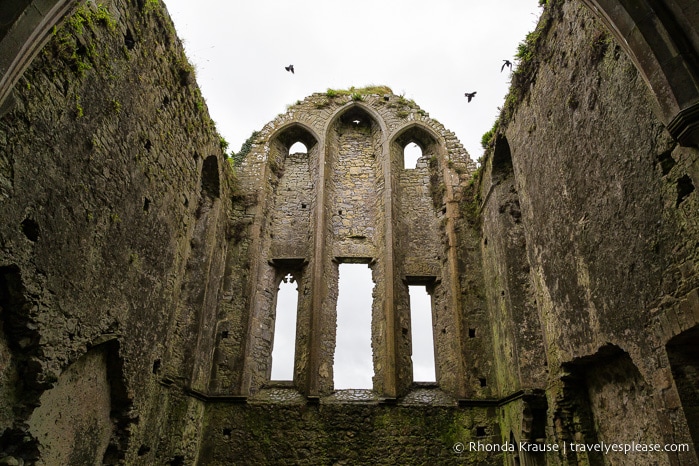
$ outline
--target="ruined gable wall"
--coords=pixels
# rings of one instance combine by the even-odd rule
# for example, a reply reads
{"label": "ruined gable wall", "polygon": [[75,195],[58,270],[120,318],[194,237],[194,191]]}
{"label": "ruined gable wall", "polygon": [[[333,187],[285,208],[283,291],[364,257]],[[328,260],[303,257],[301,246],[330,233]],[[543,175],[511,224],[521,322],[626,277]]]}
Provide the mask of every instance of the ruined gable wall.
{"label": "ruined gable wall", "polygon": [[[514,183],[508,193],[495,183],[494,157],[488,159],[482,187],[484,234],[491,250],[493,238],[506,239],[520,233],[519,261],[530,269],[526,278],[500,268],[511,248],[501,247],[499,252],[485,252],[487,273],[508,285],[503,291],[512,295],[533,287],[533,301],[543,334],[548,376],[539,380],[539,387],[548,386],[548,435],[555,440],[582,438],[613,442],[618,431],[638,432],[661,443],[691,442],[664,345],[673,337],[697,325],[697,241],[696,215],[697,149],[675,146],[656,116],[653,97],[633,65],[606,32],[578,2],[549,2],[547,27],[541,28],[533,59],[525,73],[512,79],[520,100],[519,106],[506,105],[500,145],[507,143],[511,151]],[[517,309],[501,305],[489,299],[495,331],[510,334],[506,339],[514,351],[531,348],[530,334],[503,324]],[[524,364],[515,364],[503,381],[504,386],[525,382]],[[592,376],[611,356],[620,362],[615,377]],[[514,200],[521,209],[521,227],[495,219],[512,216]],[[697,464],[693,451],[679,458],[680,464]],[[501,356],[499,370],[506,372],[511,359]],[[523,426],[502,426],[504,434],[510,428],[520,437]],[[662,453],[654,459],[664,465],[673,458]],[[645,409],[623,410],[624,401]]]}
{"label": "ruined gable wall", "polygon": [[[359,97],[328,92],[299,101],[253,136],[251,149],[238,164],[239,188],[231,222],[241,229],[230,240],[229,268],[219,328],[230,329],[237,342],[221,339],[214,360],[216,391],[222,401],[208,404],[200,464],[224,464],[228,462],[365,462],[380,458],[390,462],[441,461],[451,461],[454,441],[487,440],[499,437],[487,318],[483,298],[476,225],[457,208],[475,167],[454,136],[413,103],[395,95],[370,94]],[[332,365],[336,335],[335,304],[337,299],[338,261],[370,261],[375,284],[372,327],[375,373],[373,391],[332,391]],[[269,365],[274,335],[274,298],[280,272],[289,269],[300,278],[294,380],[284,384],[269,380]],[[433,291],[435,351],[438,387],[417,387],[412,384],[408,284],[428,284]],[[424,155],[417,169],[403,169],[403,147],[412,141],[420,143]],[[467,464],[501,462],[501,455],[485,452],[461,458]],[[392,365],[386,342],[389,330],[395,331],[395,369]],[[388,371],[395,370],[398,397],[394,401],[388,390]],[[289,147],[298,140],[306,145],[309,154],[288,154]],[[393,325],[386,321],[386,304],[393,284]],[[393,270],[387,266],[387,238],[393,234]],[[478,327],[478,337],[463,336],[462,326]],[[462,407],[457,400],[461,397],[472,399]],[[237,295],[235,285],[246,291]]]}
{"label": "ruined gable wall", "polygon": [[[16,105],[0,121],[0,326],[0,452],[28,460],[40,453],[43,458],[91,458],[109,465],[123,457],[130,464],[191,460],[198,442],[196,425],[202,412],[202,402],[183,395],[181,388],[208,377],[209,367],[196,369],[193,352],[210,353],[211,343],[197,333],[208,322],[204,310],[214,309],[224,252],[216,238],[225,236],[222,205],[228,189],[219,141],[165,8],[156,1],[116,0],[86,4],[58,30],[15,88]],[[108,449],[105,442],[77,441],[66,444],[60,435],[46,438],[41,433],[56,419],[81,410],[105,412],[109,415],[79,420],[65,427],[78,437],[87,432],[107,432]],[[91,355],[82,369],[86,377],[107,375],[108,381],[94,388],[102,394],[84,399],[60,395],[81,390],[78,379],[66,376],[83,355],[102,351],[108,345],[106,362]],[[26,425],[40,396],[42,413]]]}
{"label": "ruined gable wall", "polygon": [[[360,97],[330,93],[314,95],[296,104],[252,137],[251,151],[239,162],[240,204],[231,221],[241,228],[228,249],[240,248],[236,257],[229,256],[230,277],[246,275],[247,284],[233,278],[226,283],[241,285],[246,293],[238,300],[231,286],[224,294],[232,298],[221,326],[235,324],[235,342],[222,342],[217,354],[216,385],[221,393],[253,393],[266,383],[273,335],[275,294],[280,271],[287,268],[298,270],[300,296],[294,384],[304,393],[312,390],[310,379],[317,379],[322,393],[332,390],[332,363],[335,341],[335,313],[338,261],[370,262],[376,286],[373,313],[374,389],[383,394],[387,371],[392,371],[386,334],[396,332],[396,368],[399,390],[403,394],[411,384],[409,335],[410,330],[407,282],[426,277],[436,285],[435,300],[436,332],[442,387],[452,393],[459,392],[462,371],[461,310],[458,297],[458,241],[454,232],[460,217],[453,205],[474,166],[454,136],[412,102],[395,95],[369,94]],[[421,169],[403,170],[402,147],[414,139],[426,150]],[[288,155],[289,147],[299,140],[308,147],[308,155]],[[395,302],[395,323],[386,322],[386,305]],[[393,251],[392,265],[387,267],[389,237]],[[303,180],[295,173],[303,166]],[[397,298],[387,298],[394,289]],[[471,380],[480,387],[477,376]],[[470,277],[480,274],[468,271]]]}

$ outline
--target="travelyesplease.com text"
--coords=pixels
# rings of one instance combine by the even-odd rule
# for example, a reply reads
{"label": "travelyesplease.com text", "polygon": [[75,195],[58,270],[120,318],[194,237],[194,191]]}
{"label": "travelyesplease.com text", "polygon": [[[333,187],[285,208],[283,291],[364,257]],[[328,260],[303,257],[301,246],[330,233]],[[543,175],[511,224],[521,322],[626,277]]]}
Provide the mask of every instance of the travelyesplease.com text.
{"label": "travelyesplease.com text", "polygon": [[662,452],[689,452],[690,444],[650,444],[633,442],[629,443],[578,443],[574,442],[552,443],[520,442],[489,443],[477,441],[465,443],[457,442],[453,447],[454,452],[458,453],[471,452],[554,452],[562,451],[565,455],[566,451],[576,452],[598,452],[606,454],[615,453],[631,454],[635,453]]}

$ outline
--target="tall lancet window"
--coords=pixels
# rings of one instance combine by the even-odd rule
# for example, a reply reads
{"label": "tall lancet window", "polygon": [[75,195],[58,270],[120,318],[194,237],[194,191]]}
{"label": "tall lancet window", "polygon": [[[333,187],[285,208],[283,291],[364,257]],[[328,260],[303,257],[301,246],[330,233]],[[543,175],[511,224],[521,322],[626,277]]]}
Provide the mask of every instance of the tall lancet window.
{"label": "tall lancet window", "polygon": [[340,264],[337,309],[337,334],[334,364],[334,389],[373,389],[372,379],[374,374],[371,344],[371,320],[374,284],[372,280],[371,271],[366,264]]}
{"label": "tall lancet window", "polygon": [[294,277],[288,273],[280,283],[276,299],[276,303],[272,357],[271,380],[284,381],[293,379],[295,355],[296,325],[298,302],[298,292]]}

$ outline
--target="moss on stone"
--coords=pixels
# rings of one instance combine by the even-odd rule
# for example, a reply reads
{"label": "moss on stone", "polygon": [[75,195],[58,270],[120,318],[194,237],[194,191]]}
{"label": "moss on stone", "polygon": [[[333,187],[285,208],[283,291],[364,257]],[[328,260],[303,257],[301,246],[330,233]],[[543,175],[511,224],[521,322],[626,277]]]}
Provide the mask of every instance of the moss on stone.
{"label": "moss on stone", "polygon": [[232,153],[231,156],[234,165],[239,165],[251,150],[256,138],[260,135],[260,131],[254,131],[251,135],[242,145],[240,150],[236,153]]}
{"label": "moss on stone", "polygon": [[326,97],[333,98],[340,96],[352,96],[353,100],[358,100],[355,96],[361,97],[367,95],[378,95],[393,94],[393,91],[388,86],[374,85],[371,85],[359,88],[351,87],[348,89],[328,89],[326,92]]}

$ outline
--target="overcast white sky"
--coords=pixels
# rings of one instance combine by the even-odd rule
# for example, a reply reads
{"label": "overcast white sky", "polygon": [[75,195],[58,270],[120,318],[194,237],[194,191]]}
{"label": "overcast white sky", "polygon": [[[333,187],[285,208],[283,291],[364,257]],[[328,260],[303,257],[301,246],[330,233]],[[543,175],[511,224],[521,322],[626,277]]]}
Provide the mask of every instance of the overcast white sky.
{"label": "overcast white sky", "polygon": [[[219,130],[236,152],[253,131],[259,130],[289,105],[315,92],[376,84],[389,86],[396,94],[403,94],[455,133],[475,161],[482,153],[480,138],[492,126],[503,103],[509,82],[509,73],[500,71],[504,59],[513,60],[519,42],[534,28],[541,11],[537,0],[355,0],[351,2],[328,0],[256,0],[252,1],[190,0],[164,0],[189,57],[197,71],[197,78],[211,115]],[[468,104],[463,93],[477,91],[476,98]],[[294,76],[283,68],[290,63],[296,67]]]}
{"label": "overcast white sky", "polygon": [[[537,0],[356,0],[349,2],[326,0],[233,0],[164,0],[191,62],[196,68],[197,80],[219,132],[236,152],[253,131],[259,130],[293,103],[315,92],[371,85],[387,85],[396,93],[411,99],[456,134],[474,161],[482,155],[481,136],[491,128],[503,104],[510,80],[510,70],[500,71],[504,59],[513,61],[518,45],[535,26],[541,11]],[[343,323],[343,314],[356,316],[370,310],[372,284],[367,266],[341,267],[337,362],[344,360],[340,346],[344,337],[354,342],[345,367],[335,371],[336,388],[367,388],[371,386],[370,323],[351,318]],[[416,380],[434,380],[432,341],[414,334],[414,364]],[[273,379],[290,379],[294,343],[282,343],[277,338],[273,357],[282,367],[273,367]],[[293,328],[292,311],[279,311],[278,329]],[[423,310],[430,305],[429,296],[422,291],[411,289],[411,302],[421,301]],[[413,328],[430,329],[429,314],[422,313],[425,320],[419,322],[413,316]],[[295,285],[289,289],[279,301],[296,300]],[[476,97],[469,104],[463,93],[477,91]],[[342,300],[349,295],[349,309],[343,310]],[[292,75],[283,68],[292,63],[296,72]]]}

